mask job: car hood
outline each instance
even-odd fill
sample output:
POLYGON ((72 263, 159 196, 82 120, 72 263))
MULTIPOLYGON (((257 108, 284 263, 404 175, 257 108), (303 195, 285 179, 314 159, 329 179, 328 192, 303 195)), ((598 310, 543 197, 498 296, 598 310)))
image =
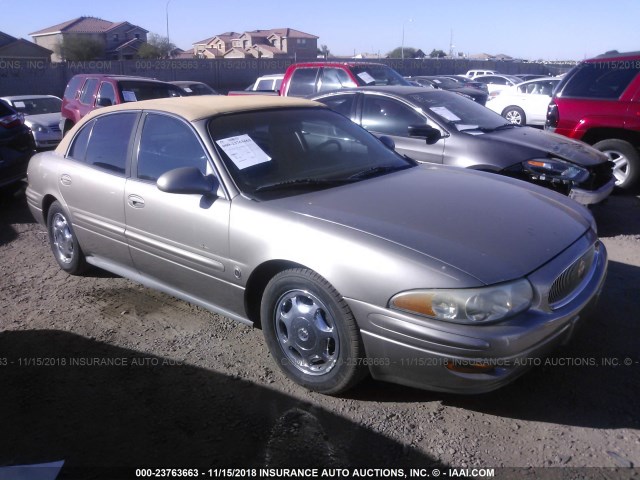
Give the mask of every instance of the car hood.
POLYGON ((486 150, 488 154, 494 149, 502 148, 514 153, 511 156, 512 164, 535 158, 557 157, 588 168, 605 162, 609 159, 602 153, 582 142, 570 139, 566 137, 530 127, 514 127, 507 129, 474 136, 478 140, 487 142, 486 150))
POLYGON ((61 117, 61 113, 57 112, 52 113, 32 115, 25 116, 25 123, 30 126, 33 124, 38 124, 43 125, 49 127, 54 126, 58 126, 61 117))
POLYGON ((591 227, 586 210, 562 196, 533 185, 483 172, 472 172, 455 168, 422 165, 417 167, 340 187, 276 200, 279 207, 315 220, 331 223, 388 241, 390 249, 405 248, 449 265, 474 277, 484 284, 491 284, 523 277, 547 262, 572 244, 591 227))

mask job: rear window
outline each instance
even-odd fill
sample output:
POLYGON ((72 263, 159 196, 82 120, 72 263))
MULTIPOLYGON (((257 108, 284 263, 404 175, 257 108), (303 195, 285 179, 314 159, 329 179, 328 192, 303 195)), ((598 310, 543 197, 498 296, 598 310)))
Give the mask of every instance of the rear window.
POLYGON ((596 98, 603 99, 618 99, 640 71, 640 62, 608 61, 603 60, 590 63, 584 63, 576 67, 575 71, 567 80, 561 94, 562 97, 596 98))
POLYGON ((64 95, 64 99, 70 100, 75 98, 80 86, 82 81, 82 77, 74 76, 69 82, 65 90, 64 95))
POLYGON ((299 68, 294 71, 290 81, 288 96, 306 96, 315 93, 315 87, 316 79, 319 69, 320 68, 299 68))

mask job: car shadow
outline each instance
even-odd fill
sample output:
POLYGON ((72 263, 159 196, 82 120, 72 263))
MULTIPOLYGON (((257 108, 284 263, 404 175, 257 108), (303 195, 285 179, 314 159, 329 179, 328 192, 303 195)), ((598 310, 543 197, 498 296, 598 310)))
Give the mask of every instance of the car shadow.
POLYGON ((609 237, 619 235, 640 235, 640 198, 637 194, 615 191, 603 204, 592 206, 591 211, 596 221, 598 228, 598 234, 602 237, 609 237))
POLYGON ((422 391, 405 387, 391 386, 372 381, 365 383, 349 397, 365 401, 373 397, 380 402, 441 402, 446 405, 506 418, 601 429, 640 428, 640 399, 636 393, 640 380, 640 350, 637 340, 640 336, 640 324, 637 320, 640 303, 637 288, 640 283, 640 267, 610 261, 607 281, 593 315, 583 323, 569 343, 555 352, 513 383, 488 394, 466 396, 422 391))
POLYGON ((12 225, 21 224, 31 224, 36 222, 28 209, 24 192, 24 188, 21 188, 16 191, 0 191, 0 246, 9 243, 18 237, 18 233, 12 225))
POLYGON ((0 381, 3 393, 0 397, 0 465, 22 465, 65 460, 60 478, 134 478, 134 468, 266 468, 408 468, 447 467, 427 455, 303 400, 230 376, 176 361, 106 344, 67 332, 52 330, 0 331, 0 381))

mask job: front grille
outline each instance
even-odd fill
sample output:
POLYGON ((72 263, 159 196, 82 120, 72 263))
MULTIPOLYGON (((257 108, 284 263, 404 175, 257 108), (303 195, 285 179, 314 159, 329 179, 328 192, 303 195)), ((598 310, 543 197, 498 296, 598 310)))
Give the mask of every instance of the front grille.
POLYGON ((59 126, 60 125, 53 125, 49 127, 50 130, 54 132, 60 132, 61 130, 59 126))
POLYGON ((596 247, 594 244, 586 253, 577 260, 556 278, 551 287, 548 297, 548 303, 552 309, 559 308, 564 304, 563 301, 567 299, 582 286, 583 282, 588 276, 592 269, 595 258, 596 247))

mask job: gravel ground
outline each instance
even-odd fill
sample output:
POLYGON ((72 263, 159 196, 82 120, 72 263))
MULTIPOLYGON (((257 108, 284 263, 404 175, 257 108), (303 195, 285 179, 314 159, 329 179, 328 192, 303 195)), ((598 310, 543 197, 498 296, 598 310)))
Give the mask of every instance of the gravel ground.
POLYGON ((428 392, 368 380, 344 398, 334 398, 311 393, 287 380, 275 366, 264 344, 261 332, 110 274, 95 271, 83 277, 69 277, 57 267, 49 249, 45 230, 32 220, 22 194, 0 201, 0 466, 66 460, 61 478, 71 478, 77 466, 83 478, 135 477, 133 469, 117 472, 96 467, 165 468, 226 467, 401 468, 407 477, 411 468, 440 469, 457 468, 496 468, 496 478, 536 477, 563 478, 640 478, 640 321, 640 196, 615 194, 606 204, 592 209, 610 257, 608 278, 594 318, 579 330, 571 343, 512 384, 493 393, 475 396, 459 396, 428 392), (500 467, 519 467, 515 473, 500 467))

